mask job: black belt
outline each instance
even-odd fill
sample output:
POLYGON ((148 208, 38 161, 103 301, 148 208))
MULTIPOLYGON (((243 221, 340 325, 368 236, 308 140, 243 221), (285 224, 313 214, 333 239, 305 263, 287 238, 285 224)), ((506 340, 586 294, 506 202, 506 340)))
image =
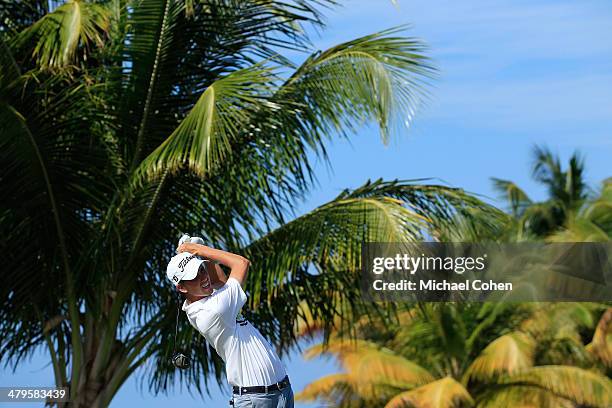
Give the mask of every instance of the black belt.
POLYGON ((277 390, 281 390, 285 388, 290 385, 288 376, 285 376, 282 380, 276 383, 271 385, 261 386, 253 386, 245 387, 233 386, 233 393, 239 395, 253 393, 267 393, 271 391, 277 390))

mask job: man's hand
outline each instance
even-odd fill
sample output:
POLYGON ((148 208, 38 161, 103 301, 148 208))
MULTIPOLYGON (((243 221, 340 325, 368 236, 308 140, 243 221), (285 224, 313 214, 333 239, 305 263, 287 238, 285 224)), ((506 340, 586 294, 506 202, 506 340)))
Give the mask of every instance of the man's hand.
POLYGON ((193 254, 197 254, 198 249, 200 246, 199 244, 189 243, 191 242, 186 242, 182 244, 177 248, 177 253, 188 252, 193 254))

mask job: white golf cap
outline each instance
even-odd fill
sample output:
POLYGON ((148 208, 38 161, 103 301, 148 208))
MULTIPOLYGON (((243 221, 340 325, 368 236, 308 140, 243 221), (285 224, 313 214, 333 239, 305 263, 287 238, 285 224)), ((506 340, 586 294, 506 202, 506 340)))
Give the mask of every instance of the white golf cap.
POLYGON ((194 279, 197 275, 200 265, 207 260, 188 252, 183 252, 174 256, 173 256, 168 264, 167 271, 167 277, 175 286, 182 280, 189 280, 194 279))

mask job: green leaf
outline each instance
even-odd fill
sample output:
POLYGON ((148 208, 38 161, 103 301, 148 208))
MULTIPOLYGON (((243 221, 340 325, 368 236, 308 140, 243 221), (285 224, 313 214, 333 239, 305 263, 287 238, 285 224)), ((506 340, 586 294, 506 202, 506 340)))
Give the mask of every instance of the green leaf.
POLYGON ((76 0, 69 0, 20 33, 15 40, 16 47, 31 47, 31 54, 42 68, 61 68, 76 63, 77 49, 81 47, 104 46, 104 34, 109 28, 110 12, 104 5, 76 0))
POLYGON ((266 110, 271 113, 281 107, 268 101, 267 96, 270 91, 270 83, 272 79, 271 69, 264 67, 262 63, 236 71, 214 82, 205 90, 189 113, 172 134, 142 162, 136 171, 135 181, 141 181, 146 178, 153 178, 166 170, 173 173, 186 166, 192 171, 202 177, 207 175, 232 153, 231 143, 245 133, 241 124, 248 122, 259 112, 266 110))
POLYGON ((509 205, 513 215, 518 216, 532 203, 531 200, 525 192, 517 185, 511 181, 495 178, 491 178, 494 189, 500 193, 501 198, 506 200, 509 205))
POLYGON ((369 119, 375 120, 379 125, 383 142, 387 145, 392 128, 399 130, 399 126, 409 126, 426 95, 427 79, 434 77, 435 69, 424 54, 425 46, 421 40, 414 38, 398 37, 390 36, 407 27, 403 25, 358 38, 312 54, 294 73, 280 90, 277 97, 309 102, 303 115, 317 118, 316 122, 324 133, 335 131, 343 132, 343 126, 353 131, 356 124, 362 124, 369 119))

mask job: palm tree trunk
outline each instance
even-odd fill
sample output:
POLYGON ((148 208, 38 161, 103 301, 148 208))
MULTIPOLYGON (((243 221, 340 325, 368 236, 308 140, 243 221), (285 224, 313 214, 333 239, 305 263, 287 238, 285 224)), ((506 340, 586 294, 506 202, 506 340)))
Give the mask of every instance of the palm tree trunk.
MULTIPOLYGON (((129 353, 124 343, 114 338, 114 333, 110 335, 113 339, 109 351, 105 353, 103 349, 107 346, 103 336, 99 336, 107 327, 101 320, 95 321, 89 317, 85 323, 83 336, 84 340, 82 359, 83 364, 78 369, 79 377, 67 379, 66 372, 65 343, 63 339, 64 333, 59 330, 54 331, 55 342, 47 332, 46 337, 46 342, 50 352, 57 387, 69 387, 72 397, 68 403, 57 403, 56 407, 85 408, 102 408, 108 406, 113 397, 125 380, 144 359, 140 359, 133 364, 139 352, 129 353)), ((71 361, 74 362, 74 351, 71 349, 72 357, 71 361)), ((147 344, 150 338, 141 339, 147 344)))

